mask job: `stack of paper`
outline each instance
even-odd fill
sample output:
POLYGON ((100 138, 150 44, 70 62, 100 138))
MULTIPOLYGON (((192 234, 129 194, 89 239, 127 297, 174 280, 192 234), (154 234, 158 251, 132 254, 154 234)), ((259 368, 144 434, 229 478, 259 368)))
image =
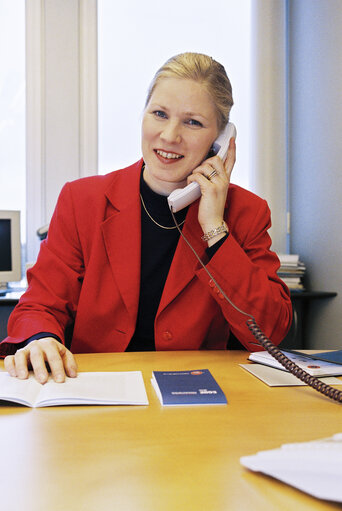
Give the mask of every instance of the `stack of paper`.
POLYGON ((253 471, 258 471, 278 479, 303 491, 318 498, 342 503, 342 432, 330 438, 314 441, 302 443, 285 444, 281 448, 272 450, 259 452, 255 455, 242 457, 240 461, 243 466, 253 471))
MULTIPOLYGON (((342 375, 342 365, 311 358, 313 357, 306 357, 305 354, 294 353, 286 350, 280 350, 283 354, 302 369, 312 376, 337 376, 342 375)), ((276 360, 271 354, 266 351, 262 351, 250 353, 248 359, 254 362, 262 364, 286 371, 285 367, 276 360)))
MULTIPOLYGON (((260 364, 240 364, 240 368, 241 367, 263 382, 272 387, 295 386, 303 386, 308 385, 302 381, 292 374, 288 372, 264 365, 260 364)), ((331 386, 336 385, 342 385, 342 380, 332 376, 327 377, 319 377, 319 380, 324 383, 331 386)))
POLYGON ((279 259, 281 265, 277 273, 278 275, 285 283, 291 290, 304 290, 303 279, 306 269, 304 263, 299 260, 299 255, 293 254, 278 254, 279 259))

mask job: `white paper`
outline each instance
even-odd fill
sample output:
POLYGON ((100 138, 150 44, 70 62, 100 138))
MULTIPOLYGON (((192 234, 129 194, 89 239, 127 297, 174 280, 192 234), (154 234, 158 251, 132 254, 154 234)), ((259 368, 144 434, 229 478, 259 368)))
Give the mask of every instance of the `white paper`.
POLYGON ((43 385, 37 382, 31 374, 26 381, 11 377, 6 373, 0 373, 0 400, 11 401, 34 407, 78 404, 107 405, 147 405, 148 401, 141 371, 131 371, 129 372, 79 372, 76 378, 66 378, 65 383, 56 383, 51 378, 43 385))
MULTIPOLYGON (((240 364, 241 367, 249 372, 265 383, 269 386, 304 386, 308 384, 306 384, 290 373, 277 369, 265 365, 257 364, 240 364)), ((319 380, 329 385, 342 385, 342 380, 335 377, 320 377, 319 380)))
POLYGON ((242 457, 240 461, 243 466, 253 471, 258 471, 278 479, 299 489, 317 498, 329 500, 338 502, 342 502, 342 434, 340 433, 329 438, 316 441, 283 445, 281 448, 267 451, 261 451, 255 455, 242 457))

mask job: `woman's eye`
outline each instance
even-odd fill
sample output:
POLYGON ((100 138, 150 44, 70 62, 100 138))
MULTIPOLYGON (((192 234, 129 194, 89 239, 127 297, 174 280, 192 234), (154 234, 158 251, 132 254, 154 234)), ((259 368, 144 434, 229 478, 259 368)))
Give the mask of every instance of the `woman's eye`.
POLYGON ((202 127, 203 127, 203 124, 199 121, 194 119, 190 119, 185 122, 191 126, 202 127))
POLYGON ((162 111, 158 110, 154 111, 153 114, 157 117, 162 118, 164 118, 162 119, 167 118, 166 113, 162 111))

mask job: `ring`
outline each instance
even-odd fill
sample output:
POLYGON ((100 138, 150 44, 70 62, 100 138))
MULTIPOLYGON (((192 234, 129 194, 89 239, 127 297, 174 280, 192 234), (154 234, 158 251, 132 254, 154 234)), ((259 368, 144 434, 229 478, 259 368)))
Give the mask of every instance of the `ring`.
POLYGON ((208 180, 211 181, 211 179, 217 175, 217 171, 214 169, 207 177, 208 180))

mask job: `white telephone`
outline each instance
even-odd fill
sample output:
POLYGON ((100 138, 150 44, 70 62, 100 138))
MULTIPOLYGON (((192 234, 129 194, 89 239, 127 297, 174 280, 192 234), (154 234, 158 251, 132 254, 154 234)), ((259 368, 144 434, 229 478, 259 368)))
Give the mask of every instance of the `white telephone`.
MULTIPOLYGON (((197 182, 193 182, 182 189, 175 189, 168 197, 168 201, 169 207, 174 213, 182 209, 193 202, 201 196, 200 187, 197 182)), ((224 161, 226 157, 231 137, 236 138, 237 133, 235 125, 229 122, 223 131, 214 143, 212 147, 213 152, 219 156, 224 161)))

